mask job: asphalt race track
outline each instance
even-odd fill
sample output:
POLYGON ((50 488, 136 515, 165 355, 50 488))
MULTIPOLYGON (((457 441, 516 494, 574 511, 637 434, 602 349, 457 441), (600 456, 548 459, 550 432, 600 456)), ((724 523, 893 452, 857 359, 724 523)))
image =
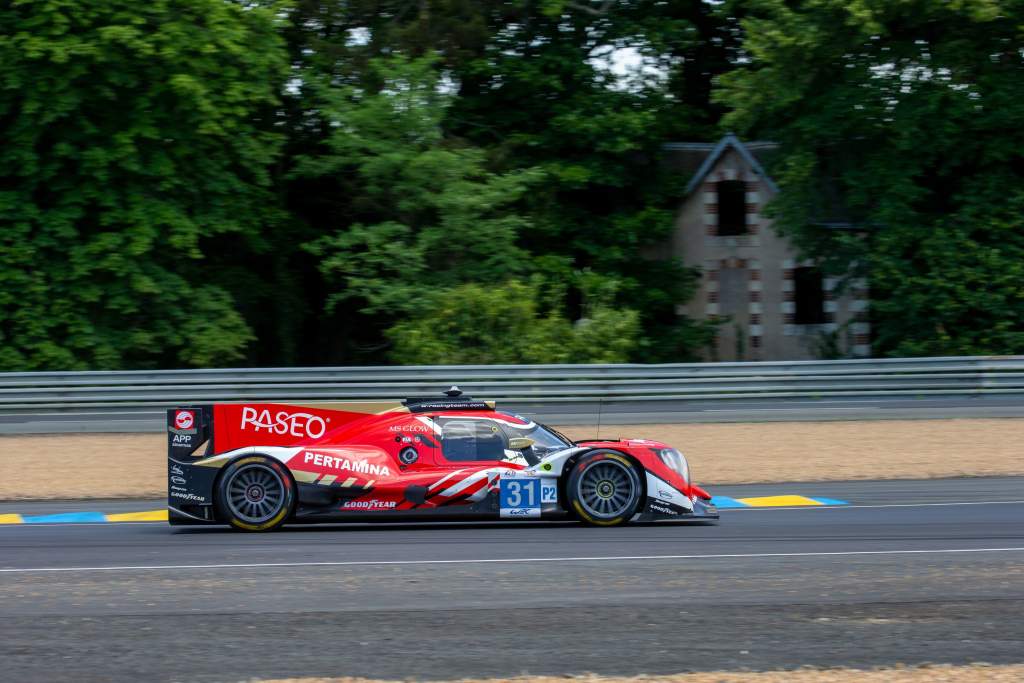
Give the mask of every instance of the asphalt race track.
MULTIPOLYGON (((939 481, 834 483, 715 487, 716 494, 738 497, 783 492, 850 500, 850 507, 724 510, 720 525, 664 524, 598 530, 567 523, 300 527, 268 535, 246 535, 219 529, 172 529, 164 524, 0 525, 0 679, 14 681, 236 681, 302 674, 431 679, 530 674, 640 674, 693 670, 794 668, 803 665, 867 667, 898 663, 1020 662, 1024 657, 1024 478, 972 478, 939 481)), ((84 504, 6 504, 0 513, 64 511, 84 504)), ((100 509, 146 509, 136 501, 100 509)))

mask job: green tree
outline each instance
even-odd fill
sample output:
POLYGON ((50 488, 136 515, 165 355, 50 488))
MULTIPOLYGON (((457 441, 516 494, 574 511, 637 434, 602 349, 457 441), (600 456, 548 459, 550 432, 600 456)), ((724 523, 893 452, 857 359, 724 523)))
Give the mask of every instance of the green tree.
POLYGON ((590 304, 589 317, 572 324, 562 315, 558 306, 545 309, 541 301, 551 301, 550 293, 545 294, 537 282, 528 283, 512 280, 500 285, 468 284, 434 292, 423 300, 415 312, 389 329, 388 335, 395 345, 391 356, 396 362, 410 364, 624 363, 637 348, 640 331, 637 311, 612 309, 601 303, 590 304))
POLYGON ((305 178, 342 179, 349 202, 345 224, 307 246, 320 259, 319 266, 331 289, 327 307, 350 304, 358 314, 376 316, 377 323, 387 326, 423 306, 424 296, 432 290, 467 282, 493 282, 532 271, 529 255, 518 245, 519 231, 528 223, 512 206, 540 176, 534 169, 495 174, 485 170, 483 152, 444 137, 440 124, 452 95, 444 93, 430 59, 409 60, 398 57, 371 61, 368 66, 376 72, 379 87, 372 91, 362 87, 323 85, 317 109, 328 121, 330 132, 325 141, 327 152, 299 159, 295 174, 305 178))
POLYGON ((796 3, 762 0, 743 4, 749 15, 743 20, 747 64, 722 78, 721 101, 732 108, 727 125, 782 142, 782 157, 773 173, 783 190, 774 205, 778 226, 834 272, 869 276, 875 352, 890 355, 931 355, 1024 352, 1024 127, 1023 3, 1018 0, 966 0, 944 3, 921 0, 811 0, 796 3), (861 225, 858 233, 820 229, 828 221, 861 225))
MULTIPOLYGON (((335 132, 323 123, 319 77, 371 93, 380 87, 381 75, 372 66, 376 59, 395 53, 438 56, 436 67, 450 96, 439 125, 448 146, 459 140, 482 152, 481 167, 499 175, 529 169, 542 169, 545 178, 518 201, 517 213, 529 219, 519 226, 517 247, 533 255, 530 267, 543 274, 549 288, 570 283, 573 270, 590 268, 620 282, 615 303, 639 311, 646 335, 636 357, 647 360, 689 359, 709 339, 710 329, 676 315, 676 305, 693 295, 695 274, 670 261, 650 260, 672 230, 678 198, 686 181, 660 166, 661 144, 670 140, 711 138, 722 108, 709 102, 711 83, 737 49, 733 18, 709 3, 644 1, 523 3, 504 0, 428 0, 414 6, 403 2, 353 2, 343 6, 299 0, 288 31, 293 57, 312 76, 294 99, 294 139, 304 158, 320 157, 335 132), (609 71, 620 48, 642 57, 646 68, 624 79, 609 71)), ((360 195, 336 176, 293 176, 289 201, 306 224, 330 230, 351 223, 360 195)), ((561 300, 566 318, 580 318, 583 294, 574 288, 561 300)), ((354 315, 341 313, 337 322, 347 340, 379 328, 377 320, 353 330, 345 324, 354 315)), ((364 216, 359 222, 375 226, 377 218, 364 216)))
POLYGON ((47 368, 74 369, 224 364, 241 358, 252 333, 213 268, 204 267, 212 239, 237 246, 256 239, 274 213, 267 169, 274 160, 281 140, 268 118, 287 73, 287 54, 278 32, 281 9, 276 3, 238 3, 221 0, 43 0, 7 2, 0 6, 0 119, 4 142, 0 149, 0 368, 7 370, 47 368))
MULTIPOLYGON (((588 268, 618 281, 617 304, 640 312, 645 339, 636 354, 639 361, 691 360, 710 337, 710 327, 677 315, 676 308, 695 292, 696 274, 671 260, 652 260, 673 231, 678 202, 687 179, 674 174, 660 163, 663 143, 673 140, 704 139, 713 134, 717 113, 705 94, 716 69, 725 64, 706 59, 699 74, 691 59, 718 42, 726 19, 706 3, 628 1, 583 3, 555 1, 523 9, 503 26, 496 27, 480 57, 452 65, 461 88, 448 125, 486 149, 502 167, 538 166, 545 171, 549 182, 526 199, 532 225, 523 232, 523 246, 531 252, 549 255, 543 265, 550 280, 565 282, 570 271, 588 268), (642 64, 624 78, 612 72, 624 50, 642 64)), ((582 312, 570 304, 566 316, 575 318, 582 312)), ((567 302, 582 301, 582 293, 572 293, 567 302)))

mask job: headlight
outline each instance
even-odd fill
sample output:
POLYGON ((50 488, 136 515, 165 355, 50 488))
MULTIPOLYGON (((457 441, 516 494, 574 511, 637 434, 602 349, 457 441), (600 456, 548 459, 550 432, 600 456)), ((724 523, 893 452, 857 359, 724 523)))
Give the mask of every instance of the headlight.
POLYGON ((659 456, 666 466, 678 474, 689 484, 689 470, 687 461, 683 454, 676 449, 666 448, 658 451, 659 456))

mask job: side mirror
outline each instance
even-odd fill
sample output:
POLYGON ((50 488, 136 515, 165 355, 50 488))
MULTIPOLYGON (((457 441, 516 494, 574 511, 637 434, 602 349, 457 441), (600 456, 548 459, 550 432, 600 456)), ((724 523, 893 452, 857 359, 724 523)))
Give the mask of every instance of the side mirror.
POLYGON ((513 437, 509 439, 509 447, 513 450, 522 450, 529 449, 536 442, 532 439, 527 437, 513 437))

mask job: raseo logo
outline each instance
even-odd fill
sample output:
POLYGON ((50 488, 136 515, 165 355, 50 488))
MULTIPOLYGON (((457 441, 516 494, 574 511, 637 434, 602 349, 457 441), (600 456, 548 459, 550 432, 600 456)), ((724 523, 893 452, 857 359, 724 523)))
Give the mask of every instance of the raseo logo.
POLYGON ((273 415, 268 408, 258 411, 254 408, 246 406, 242 410, 240 429, 244 431, 251 429, 257 432, 267 431, 280 435, 289 435, 300 438, 319 438, 326 432, 326 419, 307 413, 291 413, 284 411, 279 411, 273 415))
POLYGON ((193 412, 188 410, 178 410, 175 415, 175 427, 180 430, 185 430, 192 429, 195 423, 195 420, 193 412))

